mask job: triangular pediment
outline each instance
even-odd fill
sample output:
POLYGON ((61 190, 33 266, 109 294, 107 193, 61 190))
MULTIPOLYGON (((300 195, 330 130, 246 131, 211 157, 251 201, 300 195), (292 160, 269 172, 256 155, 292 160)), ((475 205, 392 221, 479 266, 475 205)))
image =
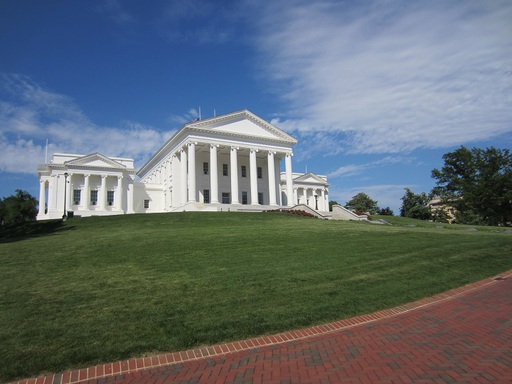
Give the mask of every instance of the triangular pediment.
POLYGON ((250 112, 246 110, 232 113, 195 122, 187 124, 186 128, 196 129, 213 132, 221 134, 259 138, 266 140, 272 140, 283 141, 296 144, 297 140, 280 129, 250 112))
POLYGON ((96 153, 85 156, 65 162, 65 165, 69 166, 88 167, 100 168, 104 168, 125 169, 126 166, 108 157, 98 153, 96 153))
POLYGON ((326 180, 310 172, 307 173, 299 176, 293 179, 294 183, 300 182, 298 183, 313 184, 327 184, 326 180))

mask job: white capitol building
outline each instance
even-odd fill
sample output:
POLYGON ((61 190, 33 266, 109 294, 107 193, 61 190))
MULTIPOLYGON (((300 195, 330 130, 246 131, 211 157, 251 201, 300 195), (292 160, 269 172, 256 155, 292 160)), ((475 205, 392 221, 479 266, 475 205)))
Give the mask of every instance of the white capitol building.
POLYGON ((55 153, 49 164, 39 165, 38 170, 40 188, 38 220, 61 218, 65 212, 72 212, 76 216, 115 215, 119 214, 194 211, 259 211, 289 207, 299 205, 321 213, 329 212, 327 178, 321 175, 297 173, 292 172, 292 147, 297 143, 296 139, 247 110, 243 110, 219 116, 187 123, 172 137, 136 173, 132 159, 108 157, 98 153, 86 155, 55 153), (285 172, 280 172, 283 161, 285 172))

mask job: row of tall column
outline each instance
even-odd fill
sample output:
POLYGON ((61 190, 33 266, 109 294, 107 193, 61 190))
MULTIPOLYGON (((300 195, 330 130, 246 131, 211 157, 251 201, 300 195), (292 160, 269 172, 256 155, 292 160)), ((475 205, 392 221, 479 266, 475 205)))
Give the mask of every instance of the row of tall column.
MULTIPOLYGON (((61 209, 66 211, 71 210, 74 204, 74 194, 75 186, 72 180, 73 176, 79 175, 83 175, 83 188, 78 188, 81 192, 80 199, 79 210, 90 210, 92 204, 91 199, 90 178, 91 174, 78 174, 68 173, 67 177, 63 174, 53 175, 48 179, 40 179, 39 208, 39 215, 44 215, 47 202, 48 204, 48 210, 57 210, 61 209), (64 190, 62 187, 64 184, 66 198, 64 203, 64 190), (59 201, 62 203, 61 207, 57 206, 59 201), (56 196, 62 192, 62 197, 56 196), (58 179, 62 179, 59 183, 58 179)), ((101 180, 98 191, 97 202, 98 210, 102 211, 106 210, 107 204, 107 177, 117 177, 117 185, 114 191, 114 196, 113 209, 122 210, 125 204, 124 200, 123 179, 122 175, 117 176, 99 175, 101 180)), ((128 207, 127 212, 132 214, 133 210, 133 184, 128 183, 127 188, 128 207)))
POLYGON ((325 188, 305 187, 295 187, 293 196, 295 202, 299 203, 301 198, 302 198, 305 204, 312 208, 316 210, 324 211, 328 211, 328 203, 326 202, 327 198, 326 190, 325 188), (311 204, 308 200, 308 196, 314 199, 314 204, 311 204), (299 195, 298 189, 302 189, 302 196, 299 195), (316 193, 320 189, 320 196, 316 193), (309 195, 308 191, 312 192, 309 195))
MULTIPOLYGON (((179 150, 180 160, 180 188, 181 203, 184 204, 197 201, 196 174, 196 148, 197 142, 191 142, 179 150)), ((210 144, 209 151, 210 167, 209 165, 210 181, 210 203, 219 203, 218 160, 218 151, 219 145, 215 144, 210 144)), ((230 146, 230 153, 231 204, 240 204, 239 197, 238 162, 238 152, 241 148, 236 146, 230 146)), ((251 205, 259 205, 258 198, 258 185, 257 162, 256 154, 260 151, 251 147, 249 157, 249 168, 251 205)), ((277 206, 275 158, 277 151, 267 151, 268 176, 269 198, 269 205, 273 206, 277 206)), ((292 172, 291 153, 287 153, 285 162, 287 186, 287 196, 292 196, 292 172)), ((288 200, 288 205, 291 206, 293 202, 288 200)))

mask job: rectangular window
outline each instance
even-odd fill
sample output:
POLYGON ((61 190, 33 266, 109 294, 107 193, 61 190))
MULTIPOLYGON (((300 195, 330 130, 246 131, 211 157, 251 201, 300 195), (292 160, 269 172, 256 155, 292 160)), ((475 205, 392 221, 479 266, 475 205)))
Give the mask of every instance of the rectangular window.
POLYGON ((208 175, 209 173, 209 163, 207 162, 203 162, 203 173, 204 175, 208 175))
POLYGON ((228 176, 228 164, 223 164, 223 176, 228 176))
POLYGON ((257 178, 261 179, 262 177, 262 167, 257 167, 257 178))
POLYGON ((150 200, 144 200, 144 208, 147 209, 149 208, 150 204, 150 200))
POLYGON ((90 194, 91 201, 91 205, 97 205, 98 197, 98 191, 96 190, 91 190, 90 194))
POLYGON ((111 206, 114 204, 114 191, 107 191, 107 203, 110 207, 111 206))
POLYGON ((241 177, 245 177, 243 178, 247 177, 247 172, 246 167, 247 166, 243 165, 241 167, 241 177))
POLYGON ((263 192, 259 192, 258 195, 258 203, 261 205, 263 205, 263 192))
POLYGON ((247 205, 248 203, 248 195, 247 191, 243 191, 242 194, 242 204, 243 204, 247 205))
POLYGON ((210 191, 207 189, 206 189, 203 191, 204 203, 210 203, 210 191))
POLYGON ((80 204, 81 196, 81 190, 74 190, 73 193, 73 200, 75 205, 79 205, 80 204))
POLYGON ((223 192, 222 195, 222 204, 229 204, 230 202, 230 193, 223 192))

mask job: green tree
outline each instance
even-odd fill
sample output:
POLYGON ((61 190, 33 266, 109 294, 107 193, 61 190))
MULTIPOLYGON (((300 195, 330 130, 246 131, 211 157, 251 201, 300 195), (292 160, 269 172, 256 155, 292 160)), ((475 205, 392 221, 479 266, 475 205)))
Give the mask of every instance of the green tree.
POLYGON ((437 180, 434 192, 457 210, 457 221, 474 224, 499 225, 511 225, 512 219, 512 155, 508 149, 501 150, 493 147, 484 149, 475 148, 471 149, 462 146, 456 150, 443 155, 444 165, 441 170, 435 168, 432 172, 432 177, 437 180))
POLYGON ((409 188, 405 188, 406 191, 404 195, 401 199, 402 201, 402 205, 400 209, 400 214, 402 217, 406 217, 418 219, 423 220, 429 220, 431 217, 431 211, 429 205, 428 207, 429 198, 425 192, 418 194, 413 193, 409 188))
POLYGON ((389 216, 393 216, 394 214, 393 210, 388 207, 384 208, 381 208, 378 213, 380 215, 389 216))
POLYGON ((375 214, 378 212, 379 208, 376 201, 371 199, 367 194, 361 192, 354 196, 353 196, 351 200, 346 203, 345 208, 356 211, 361 212, 368 212, 371 214, 375 214))
POLYGON ((26 191, 17 189, 15 194, 0 200, 0 223, 7 224, 17 223, 27 221, 32 221, 36 219, 38 201, 26 191))

